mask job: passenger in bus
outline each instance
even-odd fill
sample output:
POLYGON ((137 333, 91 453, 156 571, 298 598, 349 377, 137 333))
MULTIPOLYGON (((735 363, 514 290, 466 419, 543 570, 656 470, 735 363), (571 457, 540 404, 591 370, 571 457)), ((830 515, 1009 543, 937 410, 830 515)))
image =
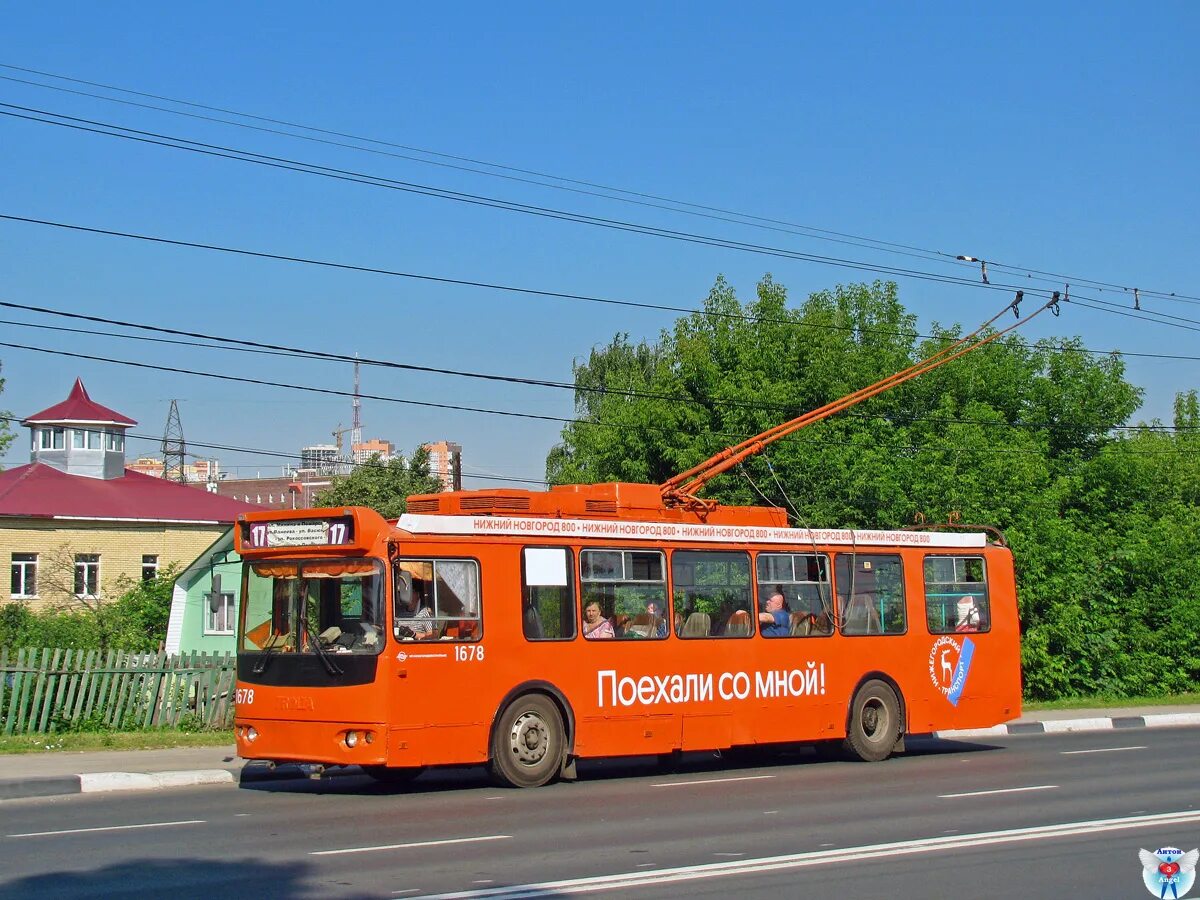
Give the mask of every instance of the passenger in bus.
POLYGON ((610 639, 615 637, 613 625, 609 620, 603 617, 598 603, 593 601, 586 604, 584 611, 583 633, 585 638, 590 640, 601 639, 610 639))
POLYGON ((666 637, 667 633, 667 624, 659 604, 652 600, 646 603, 646 612, 652 619, 656 636, 660 638, 666 637))
POLYGON ((973 596, 968 594, 959 598, 956 605, 956 616, 955 631, 960 632, 974 632, 979 630, 981 626, 981 617, 980 610, 973 596))
POLYGON ((617 614, 612 619, 615 638, 623 638, 627 636, 628 631, 632 618, 627 614, 617 614))
POLYGON ((786 601, 781 589, 777 589, 770 596, 766 602, 764 610, 759 613, 760 628, 761 634, 765 637, 785 637, 790 635, 790 612, 787 608, 786 601))

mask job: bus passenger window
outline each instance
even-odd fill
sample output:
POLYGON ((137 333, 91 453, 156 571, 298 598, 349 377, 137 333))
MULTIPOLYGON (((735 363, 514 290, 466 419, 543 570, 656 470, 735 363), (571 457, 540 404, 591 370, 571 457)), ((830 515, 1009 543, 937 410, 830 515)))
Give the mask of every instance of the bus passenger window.
POLYGON ((902 561, 899 555, 852 553, 839 553, 835 560, 836 587, 841 620, 841 634, 846 635, 901 634, 907 631, 902 561))
POLYGON ((758 607, 755 617, 762 635, 768 637, 809 637, 830 636, 833 631, 834 615, 828 556, 815 553, 759 553, 756 562, 756 575, 758 595, 758 607), (771 598, 782 595, 782 604, 771 598))
POLYGON ((928 556, 924 562, 924 576, 927 624, 930 633, 971 632, 987 631, 990 627, 989 605, 985 561, 980 556, 928 556))
POLYGON ((610 637, 618 639, 664 639, 669 632, 664 559, 661 551, 601 550, 583 550, 580 554, 581 586, 580 611, 584 636, 593 638, 610 637), (590 605, 595 605, 596 611, 588 611, 590 605))
POLYGON ((394 630, 398 640, 444 640, 477 641, 482 637, 479 565, 474 559, 399 559, 393 565, 394 630))
POLYGON ((671 560, 675 615, 675 633, 682 638, 705 638, 750 637, 750 624, 751 594, 750 558, 748 553, 723 551, 678 551, 672 553, 671 560))
POLYGON ((573 559, 569 548, 536 548, 528 547, 523 549, 522 564, 522 630, 526 639, 530 641, 572 639, 575 634, 573 559))

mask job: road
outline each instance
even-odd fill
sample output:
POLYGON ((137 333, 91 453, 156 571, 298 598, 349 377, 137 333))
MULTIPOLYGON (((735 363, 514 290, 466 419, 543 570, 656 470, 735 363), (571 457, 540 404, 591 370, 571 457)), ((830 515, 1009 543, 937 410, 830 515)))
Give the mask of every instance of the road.
POLYGON ((580 781, 524 791, 494 788, 480 770, 434 772, 407 787, 381 787, 362 777, 13 801, 0 804, 0 896, 37 898, 169 893, 174 896, 417 897, 432 895, 548 898, 601 890, 628 897, 853 897, 857 898, 1028 897, 1130 898, 1148 895, 1140 880, 1139 848, 1200 846, 1200 788, 1194 774, 1200 728, 1165 728, 951 742, 913 741, 907 754, 881 764, 818 761, 810 751, 799 749, 732 760, 689 755, 673 773, 646 759, 580 764, 580 781))

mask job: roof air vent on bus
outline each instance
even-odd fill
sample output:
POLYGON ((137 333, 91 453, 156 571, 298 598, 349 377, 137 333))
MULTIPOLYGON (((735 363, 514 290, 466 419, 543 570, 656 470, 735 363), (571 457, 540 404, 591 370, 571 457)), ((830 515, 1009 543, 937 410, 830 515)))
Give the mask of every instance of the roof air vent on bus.
POLYGON ((460 500, 460 507, 463 512, 526 511, 530 510, 530 500, 528 496, 520 497, 485 495, 479 496, 463 496, 460 500))

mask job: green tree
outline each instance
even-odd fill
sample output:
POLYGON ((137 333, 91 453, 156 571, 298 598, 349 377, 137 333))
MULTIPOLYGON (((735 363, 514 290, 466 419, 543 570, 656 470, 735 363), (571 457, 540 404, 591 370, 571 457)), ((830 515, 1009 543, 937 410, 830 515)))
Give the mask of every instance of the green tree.
POLYGON ((322 506, 364 506, 372 508, 386 518, 396 518, 405 511, 407 498, 412 495, 439 492, 442 488, 441 480, 429 473, 429 453, 422 445, 414 451, 407 461, 402 457, 396 457, 385 463, 376 455, 357 467, 350 475, 336 479, 330 488, 316 496, 315 502, 322 506))
MULTIPOLYGON (((1200 605, 1191 588, 1200 576, 1195 548, 1200 526, 1200 404, 1194 391, 1179 395, 1174 432, 1121 433, 1141 402, 1141 390, 1127 382, 1120 356, 1095 357, 1075 339, 1029 342, 1013 334, 777 443, 706 485, 704 495, 728 503, 766 503, 787 508, 798 525, 895 528, 921 515, 933 522, 951 517, 1004 529, 1014 549, 1023 629, 1026 693, 1037 699, 1084 693, 1162 693, 1200 685, 1196 641, 1200 605)), ((575 366, 576 416, 546 460, 551 483, 618 481, 661 482, 724 448, 904 368, 962 336, 963 328, 932 326, 933 336, 921 341, 893 283, 847 285, 816 293, 789 308, 785 288, 767 276, 745 304, 720 277, 697 313, 682 317, 654 342, 634 344, 620 334, 575 366)))
POLYGON ((160 569, 155 578, 135 580, 123 575, 116 583, 117 599, 104 606, 100 614, 106 618, 111 641, 123 649, 155 651, 165 642, 170 613, 173 585, 180 566, 175 563, 160 569))

